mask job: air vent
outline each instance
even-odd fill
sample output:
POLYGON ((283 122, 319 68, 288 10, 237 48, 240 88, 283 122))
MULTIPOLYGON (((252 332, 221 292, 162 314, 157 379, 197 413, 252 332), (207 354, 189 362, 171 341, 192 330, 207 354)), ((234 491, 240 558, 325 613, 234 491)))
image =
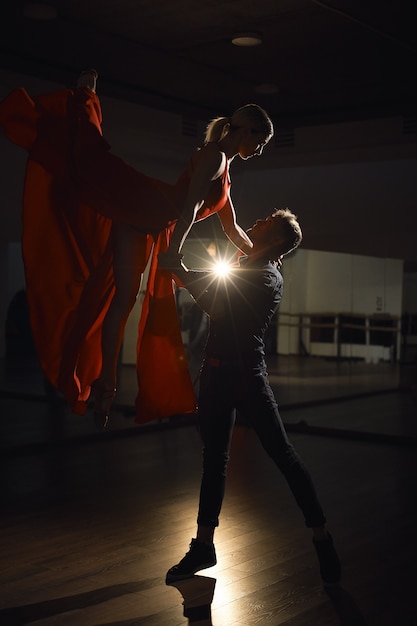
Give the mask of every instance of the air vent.
POLYGON ((417 134, 417 117, 407 117, 403 119, 403 134, 407 135, 412 134, 417 134))
POLYGON ((294 146, 294 129, 290 128, 279 128, 275 130, 274 134, 275 140, 275 145, 278 149, 292 147, 294 146))
POLYGON ((197 137, 197 136, 199 132, 199 124, 198 120, 189 118, 182 117, 182 134, 183 136, 192 137, 197 137))

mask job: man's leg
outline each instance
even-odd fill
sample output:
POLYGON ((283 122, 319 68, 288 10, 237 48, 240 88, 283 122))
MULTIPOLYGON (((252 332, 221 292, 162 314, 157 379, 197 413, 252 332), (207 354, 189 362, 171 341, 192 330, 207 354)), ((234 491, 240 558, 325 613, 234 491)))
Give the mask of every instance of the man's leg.
POLYGON ((231 440, 235 418, 235 412, 230 394, 230 385, 223 369, 205 365, 201 373, 198 411, 200 431, 203 443, 203 473, 200 490, 199 508, 197 520, 197 537, 191 541, 190 550, 180 562, 168 571, 166 581, 171 582, 190 577, 198 571, 215 565, 217 561, 213 540, 214 532, 219 522, 219 517, 224 495, 231 440))
POLYGON ((276 464, 286 479, 298 505, 302 511, 305 519, 306 526, 313 530, 313 543, 319 558, 321 575, 325 585, 329 586, 339 583, 341 572, 339 559, 333 545, 333 540, 326 528, 326 519, 317 495, 310 473, 288 438, 280 416, 276 400, 268 381, 265 369, 261 369, 255 376, 251 371, 242 381, 241 387, 242 392, 239 402, 238 409, 247 422, 254 428, 264 449, 276 464))

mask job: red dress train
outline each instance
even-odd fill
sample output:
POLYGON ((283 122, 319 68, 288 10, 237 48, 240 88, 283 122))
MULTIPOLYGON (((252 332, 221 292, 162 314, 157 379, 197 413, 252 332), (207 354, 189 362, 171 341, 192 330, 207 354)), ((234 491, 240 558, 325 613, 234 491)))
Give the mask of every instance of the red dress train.
MULTIPOLYGON (((185 171, 174 185, 145 176, 111 153, 101 133, 101 110, 98 97, 89 90, 64 90, 32 98, 22 89, 16 89, 0 103, 0 123, 8 139, 28 152, 23 198, 23 224, 22 247, 32 333, 42 369, 51 384, 63 394, 74 413, 85 414, 92 383, 99 375, 102 361, 101 348, 102 324, 114 293, 111 233, 112 219, 132 224, 144 233, 145 260, 152 256, 149 277, 138 330, 137 353, 138 392, 136 401, 137 423, 196 411, 196 402, 181 337, 171 276, 157 268, 157 254, 166 249, 187 190, 190 168, 185 171)), ((219 210, 225 203, 229 187, 227 169, 223 178, 214 182, 208 198, 198 217, 202 219, 219 210)))

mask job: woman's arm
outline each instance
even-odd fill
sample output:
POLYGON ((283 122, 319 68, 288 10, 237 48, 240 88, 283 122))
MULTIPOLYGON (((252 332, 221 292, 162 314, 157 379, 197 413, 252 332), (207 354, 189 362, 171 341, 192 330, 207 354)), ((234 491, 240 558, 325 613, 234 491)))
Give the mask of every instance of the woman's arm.
POLYGON ((210 148, 203 148, 198 156, 196 164, 192 174, 186 198, 176 225, 172 235, 167 254, 178 255, 187 236, 196 218, 198 210, 202 207, 209 190, 212 181, 222 175, 226 164, 226 156, 221 152, 210 148))
POLYGON ((236 223, 236 214, 230 196, 229 197, 225 205, 218 213, 219 218, 224 232, 231 242, 239 249, 246 254, 248 254, 253 246, 252 241, 243 229, 236 223))

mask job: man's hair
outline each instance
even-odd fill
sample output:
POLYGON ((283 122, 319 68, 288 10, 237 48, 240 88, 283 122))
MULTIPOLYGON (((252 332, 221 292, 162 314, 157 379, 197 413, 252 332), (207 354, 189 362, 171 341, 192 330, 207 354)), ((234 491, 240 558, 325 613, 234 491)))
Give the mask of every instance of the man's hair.
POLYGON ((277 259, 281 256, 287 254, 299 246, 302 240, 302 231, 296 215, 288 208, 278 209, 272 214, 273 218, 279 217, 282 221, 282 231, 281 231, 285 238, 285 243, 280 249, 279 254, 277 251, 277 259))

